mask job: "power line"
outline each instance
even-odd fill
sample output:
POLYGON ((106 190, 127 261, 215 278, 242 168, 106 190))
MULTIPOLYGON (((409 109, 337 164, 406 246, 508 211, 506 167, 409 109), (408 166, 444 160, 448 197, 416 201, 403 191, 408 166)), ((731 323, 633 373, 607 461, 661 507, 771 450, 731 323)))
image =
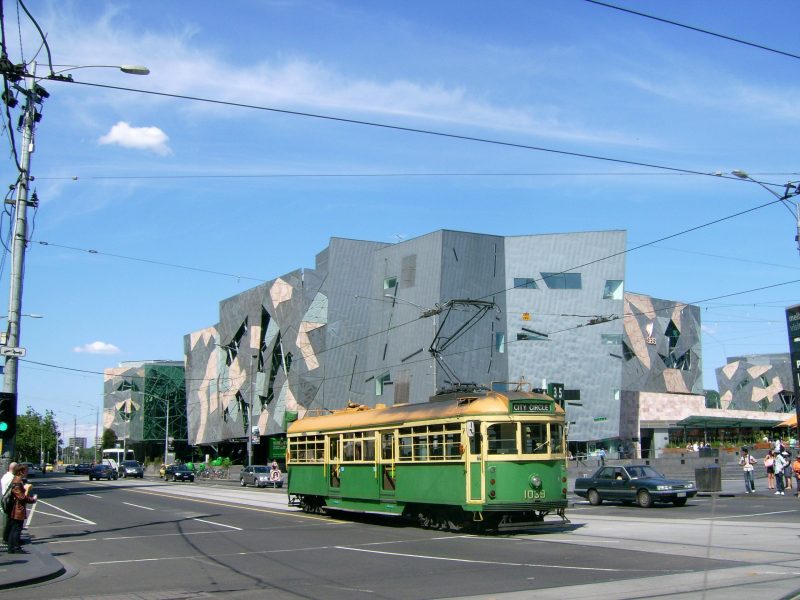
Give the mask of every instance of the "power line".
POLYGON ((106 256, 126 260, 150 264, 211 274, 255 281, 262 283, 268 280, 262 278, 258 278, 242 275, 223 272, 202 268, 159 261, 104 252, 92 249, 87 249, 69 246, 46 241, 34 240, 28 240, 29 243, 77 251, 95 255, 106 256))
MULTIPOLYGON (((176 180, 205 179, 229 179, 330 178, 427 178, 450 177, 616 177, 679 176, 686 176, 690 174, 652 171, 632 172, 609 172, 486 172, 439 172, 353 173, 260 173, 238 174, 174 174, 152 175, 114 175, 92 176, 58 176, 46 177, 38 176, 35 180, 176 180)), ((758 176, 798 175, 798 173, 751 173, 758 176)), ((767 184, 777 186, 782 184, 767 184)))
POLYGON ((681 23, 653 15, 614 5, 596 0, 585 0, 586 2, 623 12, 643 17, 664 23, 734 42, 788 57, 798 59, 800 59, 800 55, 776 49, 723 34, 681 23))
POLYGON ((318 119, 328 121, 372 127, 395 131, 420 134, 479 143, 588 159, 642 167, 693 175, 708 176, 737 180, 737 177, 717 172, 713 173, 637 161, 532 145, 425 129, 314 113, 229 101, 120 86, 70 80, 54 79, 74 84, 113 90, 130 92, 167 98, 188 100, 226 106, 318 119))

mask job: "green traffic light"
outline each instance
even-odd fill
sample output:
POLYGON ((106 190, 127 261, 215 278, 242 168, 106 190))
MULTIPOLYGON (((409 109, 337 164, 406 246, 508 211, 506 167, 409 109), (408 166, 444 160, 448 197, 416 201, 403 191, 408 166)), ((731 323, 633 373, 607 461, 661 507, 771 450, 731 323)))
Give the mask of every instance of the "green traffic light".
POLYGON ((4 432, 7 431, 8 427, 8 423, 4 422, 0 422, 0 432, 4 432))

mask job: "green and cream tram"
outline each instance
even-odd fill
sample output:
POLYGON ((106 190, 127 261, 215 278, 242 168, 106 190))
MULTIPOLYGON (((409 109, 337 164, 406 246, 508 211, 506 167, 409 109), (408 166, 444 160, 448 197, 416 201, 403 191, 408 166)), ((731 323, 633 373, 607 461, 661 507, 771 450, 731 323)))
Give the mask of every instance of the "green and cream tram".
POLYGON ((560 518, 555 524, 568 522, 564 514, 567 500, 564 411, 550 396, 536 392, 501 392, 485 390, 443 394, 431 398, 429 402, 383 407, 352 406, 325 416, 308 416, 291 424, 288 430, 288 489, 291 501, 310 513, 336 510, 387 514, 414 518, 424 527, 458 530, 469 528, 490 530, 546 523, 545 516, 553 514, 560 518))

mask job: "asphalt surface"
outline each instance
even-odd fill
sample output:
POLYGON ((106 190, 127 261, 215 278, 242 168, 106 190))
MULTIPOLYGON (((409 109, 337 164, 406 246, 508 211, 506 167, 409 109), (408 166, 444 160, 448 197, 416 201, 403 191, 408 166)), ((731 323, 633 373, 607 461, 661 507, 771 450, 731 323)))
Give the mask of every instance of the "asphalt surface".
MULTIPOLYGON (((36 553, 22 557, 47 556, 62 566, 63 573, 25 593, 36 598, 237 598, 356 598, 370 596, 401 599, 489 597, 506 598, 535 598, 637 598, 664 595, 680 598, 780 598, 800 586, 795 580, 800 571, 800 498, 762 493, 753 495, 735 494, 741 482, 724 480, 722 493, 695 498, 682 508, 667 506, 648 509, 604 503, 596 508, 573 496, 569 527, 489 536, 463 535, 426 530, 387 518, 341 518, 303 514, 287 508, 285 490, 241 488, 234 482, 168 483, 148 479, 90 483, 85 477, 49 477, 36 483, 40 501, 28 527, 36 553)), ((0 583, 12 576, 19 565, 0 566, 0 583)))

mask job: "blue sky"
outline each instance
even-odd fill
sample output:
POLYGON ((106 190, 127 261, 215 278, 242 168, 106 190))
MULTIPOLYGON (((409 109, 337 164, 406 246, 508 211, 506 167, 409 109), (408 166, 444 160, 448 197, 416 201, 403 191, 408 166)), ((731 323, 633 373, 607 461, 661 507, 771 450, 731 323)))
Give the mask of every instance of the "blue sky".
MULTIPOLYGON (((194 101, 45 81, 48 92, 31 165, 40 202, 26 265, 23 312, 43 314, 43 319, 23 319, 21 339, 28 352, 19 374, 20 405, 56 411, 68 434, 94 436, 95 409, 102 402, 102 376, 69 369, 99 372, 125 360, 182 359, 184 334, 217 323, 219 301, 296 268, 310 267, 331 236, 393 242, 443 228, 506 235, 626 228, 631 248, 769 202, 774 197, 755 184, 711 176, 685 175, 651 168, 194 101)), ((39 0, 26 3, 47 35, 53 63, 65 65, 146 64, 152 74, 141 78, 102 68, 71 70, 74 80, 396 125, 709 173, 744 169, 765 183, 800 179, 794 151, 800 119, 799 60, 577 0, 549 1, 448 2, 161 1, 39 0)), ((783 308, 799 301, 797 282, 743 295, 739 292, 800 279, 794 217, 776 204, 628 254, 626 290, 689 302, 735 293, 730 298, 702 303, 704 385, 716 388, 714 372, 728 355, 788 351, 783 308)), ((798 54, 793 2, 695 1, 622 2, 618 5, 798 54)), ((37 58, 39 75, 48 71, 38 35, 13 1, 6 0, 6 37, 12 62, 37 58)), ((17 177, 10 155, 0 167, 8 185, 17 177)), ((7 289, 8 261, 0 275, 7 289)))

